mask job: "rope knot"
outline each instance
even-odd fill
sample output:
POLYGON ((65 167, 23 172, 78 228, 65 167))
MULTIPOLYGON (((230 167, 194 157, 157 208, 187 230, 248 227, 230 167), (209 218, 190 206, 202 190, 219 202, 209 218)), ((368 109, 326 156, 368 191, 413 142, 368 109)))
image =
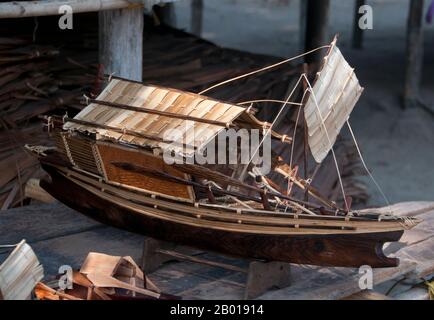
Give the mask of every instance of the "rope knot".
POLYGON ((108 78, 108 81, 111 82, 112 78, 115 73, 116 72, 114 72, 110 74, 108 78))
POLYGON ((89 102, 90 98, 86 95, 84 94, 83 96, 85 100, 86 105, 89 105, 89 102))

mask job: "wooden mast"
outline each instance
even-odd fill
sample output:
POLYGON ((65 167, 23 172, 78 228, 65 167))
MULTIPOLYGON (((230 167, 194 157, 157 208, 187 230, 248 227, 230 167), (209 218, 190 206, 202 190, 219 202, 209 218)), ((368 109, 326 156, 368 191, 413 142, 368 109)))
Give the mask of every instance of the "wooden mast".
MULTIPOLYGON (((303 154, 304 162, 304 177, 306 181, 308 178, 308 128, 306 120, 304 114, 304 109, 303 112, 303 134, 304 132, 303 150, 304 156, 303 154)), ((307 63, 303 64, 303 74, 304 72, 306 78, 310 77, 309 76, 308 67, 307 63)), ((303 92, 306 92, 308 89, 307 79, 303 79, 303 92)), ((309 192, 307 187, 305 191, 305 196, 304 200, 308 203, 309 196, 309 192)), ((307 101, 308 96, 306 94, 304 101, 302 101, 303 106, 304 106, 306 101, 307 101)))
POLYGON ((420 84, 422 75, 423 57, 423 47, 424 43, 423 30, 423 18, 424 0, 411 0, 408 19, 407 41, 406 75, 404 93, 404 104, 406 108, 417 106, 418 102, 420 84))
MULTIPOLYGON (((330 0, 308 0, 307 7, 307 19, 305 43, 305 53, 315 48, 319 47, 328 42, 328 25, 330 4, 330 0)), ((323 57, 321 51, 316 52, 306 56, 306 62, 309 63, 320 62, 323 57)))
POLYGON ((203 23, 203 0, 192 0, 191 5, 191 32, 196 35, 200 37, 202 33, 203 23))
POLYGON ((352 44, 353 48, 358 49, 362 49, 363 45, 363 41, 364 31, 360 28, 359 23, 359 18, 360 16, 359 11, 360 7, 361 7, 366 4, 366 0, 356 0, 355 3, 354 15, 353 30, 353 35, 352 44))

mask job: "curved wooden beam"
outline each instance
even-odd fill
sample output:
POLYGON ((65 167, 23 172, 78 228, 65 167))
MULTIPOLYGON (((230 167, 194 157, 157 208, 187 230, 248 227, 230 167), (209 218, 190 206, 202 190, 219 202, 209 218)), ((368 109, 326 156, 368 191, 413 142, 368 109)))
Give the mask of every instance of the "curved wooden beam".
POLYGON ((72 0, 65 0, 63 1, 56 0, 52 1, 21 1, 19 2, 15 1, 0 3, 0 18, 17 18, 54 15, 59 15, 59 8, 64 5, 67 5, 71 7, 74 13, 90 12, 108 10, 139 7, 137 6, 143 6, 142 1, 114 0, 92 0, 88 1, 72 0))

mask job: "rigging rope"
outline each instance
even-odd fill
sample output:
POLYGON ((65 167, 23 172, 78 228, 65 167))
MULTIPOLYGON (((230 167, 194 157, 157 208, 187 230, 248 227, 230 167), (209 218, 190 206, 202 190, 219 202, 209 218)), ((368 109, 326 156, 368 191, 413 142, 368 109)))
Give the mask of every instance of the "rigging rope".
MULTIPOLYGON (((330 145, 333 156, 343 197, 344 202, 347 209, 349 209, 343 184, 336 156, 323 118, 311 85, 305 74, 302 74, 299 78, 292 91, 287 98, 273 122, 264 136, 261 142, 251 157, 247 165, 245 166, 241 176, 244 176, 247 170, 249 165, 252 161, 258 151, 280 116, 294 93, 302 78, 305 79, 309 87, 309 91, 312 95, 316 106, 319 112, 322 124, 325 129, 325 132, 330 145)), ((279 62, 275 64, 267 66, 239 76, 232 78, 216 84, 198 93, 203 94, 209 91, 218 87, 229 83, 261 72, 266 71, 284 64, 325 48, 330 48, 331 45, 326 45, 314 49, 299 55, 279 62)), ((292 153, 291 156, 292 159, 292 153)))
POLYGON ((224 81, 216 84, 198 93, 201 95, 213 89, 223 85, 243 78, 262 72, 279 66, 302 57, 310 54, 325 48, 330 48, 330 45, 325 45, 327 46, 322 46, 309 51, 294 57, 286 59, 275 64, 264 67, 253 71, 224 81))
MULTIPOLYGON (((301 113, 301 111, 303 104, 301 103, 299 108, 298 109, 295 125, 293 134, 292 141, 290 157, 290 161, 289 166, 291 169, 292 171, 294 149, 295 147, 296 135, 298 124, 301 113)), ((289 192, 291 182, 289 178, 288 177, 287 192, 288 194, 289 192)), ((306 90, 303 95, 301 100, 299 101, 304 101, 305 95, 306 97, 307 90, 306 90)), ((285 211, 287 209, 286 207, 285 211)))
MULTIPOLYGON (((282 100, 268 99, 261 99, 259 100, 255 100, 240 102, 236 104, 239 105, 244 105, 254 103, 259 103, 263 102, 268 103, 276 103, 281 104, 286 102, 282 100)), ((301 103, 291 102, 286 103, 289 105, 299 106, 303 105, 301 103)))
MULTIPOLYGON (((297 113, 297 116, 294 130, 292 140, 291 152, 290 157, 290 168, 292 169, 293 160, 293 156, 295 143, 296 133, 300 116, 301 112, 302 105, 301 103, 297 113)), ((306 97, 307 90, 306 90, 303 95, 301 101, 304 101, 305 95, 306 97)))
POLYGON ((349 210, 349 209, 344 188, 339 167, 337 160, 329 134, 323 117, 320 109, 315 95, 313 91, 313 89, 307 77, 303 74, 302 77, 304 77, 309 88, 309 92, 310 92, 313 98, 314 103, 318 111, 319 116, 321 121, 321 123, 325 131, 326 136, 330 146, 330 149, 332 153, 337 172, 343 198, 345 205, 346 209, 349 210))
POLYGON ((273 122, 268 129, 268 130, 264 135, 263 139, 262 140, 258 146, 255 151, 251 156, 250 160, 249 161, 244 168, 241 177, 244 176, 250 164, 253 160, 265 140, 272 130, 273 127, 282 113, 286 106, 289 101, 293 95, 295 93, 296 89, 300 83, 302 78, 302 76, 300 76, 294 87, 291 92, 288 96, 275 118, 273 122))
POLYGON ((364 168, 373 182, 385 201, 388 206, 390 206, 390 203, 388 199, 382 189, 373 176, 367 166, 365 162, 360 149, 357 141, 349 121, 348 119, 346 122, 356 148, 361 161, 364 168))

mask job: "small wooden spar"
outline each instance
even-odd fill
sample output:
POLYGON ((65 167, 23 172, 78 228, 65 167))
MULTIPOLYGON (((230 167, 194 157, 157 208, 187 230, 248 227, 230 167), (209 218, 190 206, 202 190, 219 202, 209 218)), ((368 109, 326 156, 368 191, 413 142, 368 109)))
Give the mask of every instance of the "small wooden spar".
POLYGON ((86 99, 91 103, 107 106, 114 108, 117 108, 131 111, 140 112, 158 115, 167 117, 172 118, 185 120, 194 121, 205 123, 219 126, 233 128, 236 126, 231 123, 228 123, 220 121, 212 120, 194 116, 184 115, 176 113, 147 108, 145 107, 139 107, 123 104, 113 102, 94 99, 86 99))
POLYGON ((282 175, 289 180, 298 187, 306 191, 316 199, 328 207, 333 208, 340 210, 336 204, 322 196, 315 188, 310 185, 305 181, 294 176, 294 175, 290 174, 291 170, 288 165, 282 165, 284 166, 279 166, 274 170, 278 173, 282 175))
POLYGON ((180 146, 192 149, 195 149, 195 147, 181 143, 171 140, 165 140, 161 138, 150 135, 143 133, 127 129, 121 129, 103 124, 99 124, 94 122, 89 122, 89 121, 72 118, 67 118, 67 117, 63 120, 66 122, 71 122, 76 124, 88 126, 96 128, 104 129, 114 131, 118 133, 125 134, 133 136, 140 138, 152 140, 169 144, 179 144, 180 146))

